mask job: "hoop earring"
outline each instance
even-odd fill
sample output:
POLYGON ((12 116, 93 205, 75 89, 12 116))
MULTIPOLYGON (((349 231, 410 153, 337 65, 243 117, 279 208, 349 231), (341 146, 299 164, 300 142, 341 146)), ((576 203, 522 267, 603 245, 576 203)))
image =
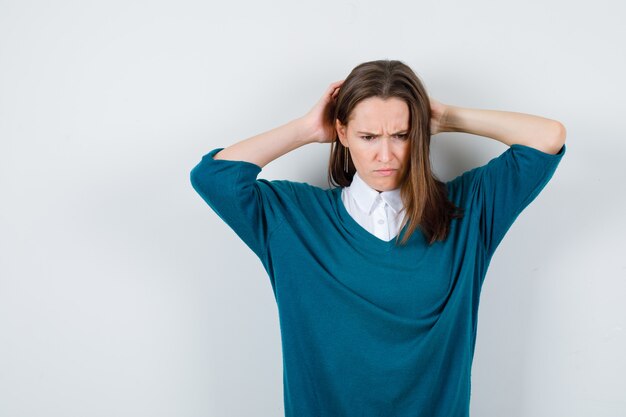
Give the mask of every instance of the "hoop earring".
POLYGON ((347 147, 344 147, 344 170, 347 174, 349 172, 349 168, 348 166, 349 164, 348 159, 348 155, 349 151, 347 147))

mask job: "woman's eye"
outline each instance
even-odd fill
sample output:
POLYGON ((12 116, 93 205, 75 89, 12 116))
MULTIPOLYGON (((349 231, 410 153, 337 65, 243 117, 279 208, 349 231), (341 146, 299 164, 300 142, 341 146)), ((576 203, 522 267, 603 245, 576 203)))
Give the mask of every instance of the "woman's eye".
MULTIPOLYGON (((367 141, 371 141, 374 136, 370 135, 364 135, 366 136, 361 136, 359 137, 367 141)), ((408 134, 400 134, 396 135, 393 135, 403 140, 407 138, 408 136, 408 134)))

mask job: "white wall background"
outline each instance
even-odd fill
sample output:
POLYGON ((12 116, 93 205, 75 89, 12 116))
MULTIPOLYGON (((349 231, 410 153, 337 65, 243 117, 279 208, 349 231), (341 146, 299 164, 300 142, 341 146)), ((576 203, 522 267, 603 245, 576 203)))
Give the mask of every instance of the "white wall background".
MULTIPOLYGON (((471 406, 473 417, 626 416, 626 296, 625 141, 623 132, 626 59, 623 2, 599 0, 590 4, 551 0, 515 2, 477 1, 414 2, 344 1, 214 3, 202 1, 0 1, 0 416, 278 416, 283 414, 281 346, 277 312, 268 278, 256 257, 192 190, 188 173, 205 153, 270 129, 308 112, 331 82, 344 78, 355 65, 372 59, 399 59, 413 67, 435 99, 454 105, 525 112, 559 120, 567 127, 567 152, 550 184, 516 221, 494 257, 482 293, 471 406)), ((436 135, 432 158, 441 179, 449 179, 502 153, 507 147, 488 138, 456 133, 436 135)), ((290 179, 325 186, 328 144, 302 147, 267 166, 259 177, 290 179)))

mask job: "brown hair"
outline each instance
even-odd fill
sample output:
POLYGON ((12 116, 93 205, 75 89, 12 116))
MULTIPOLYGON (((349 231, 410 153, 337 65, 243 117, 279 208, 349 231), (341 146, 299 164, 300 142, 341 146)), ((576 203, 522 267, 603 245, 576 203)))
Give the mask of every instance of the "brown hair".
MULTIPOLYGON (((400 244, 404 245, 418 226, 426 237, 427 242, 431 244, 438 240, 445 240, 449 232, 451 219, 463 217, 463 209, 455 206, 447 197, 447 185, 435 177, 431 169, 430 156, 430 103, 426 90, 419 78, 410 67, 398 60, 377 60, 359 64, 350 73, 341 86, 334 106, 329 109, 329 116, 335 128, 335 119, 346 127, 353 110, 360 101, 370 97, 385 99, 396 97, 406 102, 410 112, 408 138, 410 145, 408 166, 401 179, 401 196, 406 212, 401 229, 408 223, 408 227, 400 244)), ((350 156, 348 163, 349 171, 344 172, 344 154, 347 148, 339 141, 336 129, 331 147, 328 173, 329 184, 345 187, 351 184, 356 169, 350 156)), ((400 234, 396 238, 397 245, 400 234)))

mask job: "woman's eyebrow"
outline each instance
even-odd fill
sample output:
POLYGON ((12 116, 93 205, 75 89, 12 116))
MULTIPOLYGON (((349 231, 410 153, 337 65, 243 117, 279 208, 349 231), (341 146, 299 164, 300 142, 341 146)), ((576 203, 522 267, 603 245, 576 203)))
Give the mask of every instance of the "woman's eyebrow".
MULTIPOLYGON (((365 134, 374 136, 378 136, 380 135, 375 133, 363 131, 358 131, 355 133, 361 134, 365 134)), ((406 130, 403 130, 393 133, 394 135, 396 134, 407 133, 408 131, 408 129, 404 129, 406 130)))

